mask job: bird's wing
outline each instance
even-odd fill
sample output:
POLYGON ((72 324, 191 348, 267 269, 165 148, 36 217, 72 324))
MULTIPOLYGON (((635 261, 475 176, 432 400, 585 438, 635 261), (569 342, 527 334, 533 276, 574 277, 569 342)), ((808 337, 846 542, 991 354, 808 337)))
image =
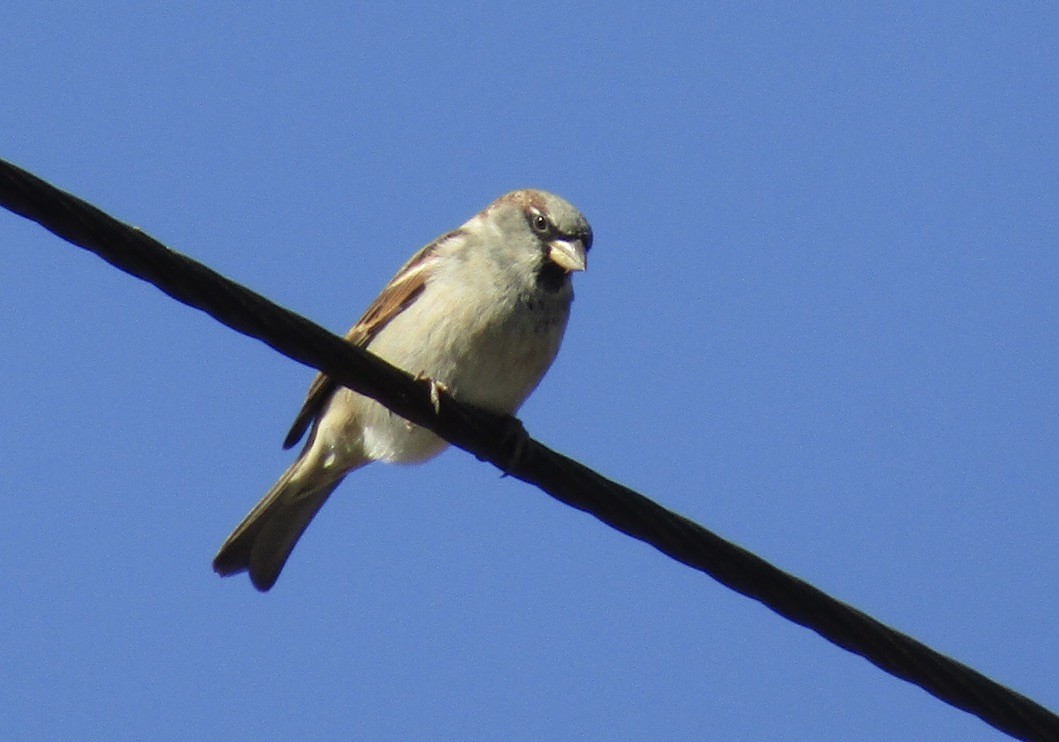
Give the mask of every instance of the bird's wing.
MULTIPOLYGON (((370 306, 361 318, 345 335, 346 340, 356 346, 366 347, 379 332, 395 317, 414 302, 424 289, 436 260, 438 245, 457 235, 458 230, 441 237, 417 252, 399 271, 370 306)), ((283 443, 284 448, 290 448, 300 440, 313 422, 317 420, 327 403, 339 386, 322 372, 317 374, 310 386, 306 398, 283 443)))

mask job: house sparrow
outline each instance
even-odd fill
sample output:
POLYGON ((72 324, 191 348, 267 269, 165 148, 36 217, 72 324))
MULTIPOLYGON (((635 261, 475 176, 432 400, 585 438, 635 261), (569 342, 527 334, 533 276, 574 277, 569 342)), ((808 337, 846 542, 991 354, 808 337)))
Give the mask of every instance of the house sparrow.
MULTIPOLYGON (((518 190, 501 197, 456 230, 445 234, 416 253, 388 284, 345 338, 408 372, 428 378, 459 400, 500 414, 513 414, 538 384, 556 356, 566 326, 573 294, 570 273, 584 270, 592 238, 591 228, 577 208, 558 196, 538 190, 518 190)), ((289 449, 309 430, 308 441, 297 459, 230 535, 213 560, 214 571, 226 576, 247 570, 256 589, 266 592, 274 585, 290 553, 316 513, 347 474, 371 462, 419 463, 438 454, 448 445, 428 430, 412 425, 374 401, 338 385, 322 373, 317 375, 283 445, 289 449)))

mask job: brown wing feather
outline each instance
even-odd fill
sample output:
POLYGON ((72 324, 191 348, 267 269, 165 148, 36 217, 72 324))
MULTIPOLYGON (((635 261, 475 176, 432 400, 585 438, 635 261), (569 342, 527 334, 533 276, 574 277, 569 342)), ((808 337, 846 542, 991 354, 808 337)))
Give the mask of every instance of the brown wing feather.
MULTIPOLYGON (((425 286, 437 247, 444 241, 457 235, 458 230, 447 234, 418 251, 400 270, 370 306, 361 318, 345 335, 345 339, 353 345, 366 347, 382 328, 421 294, 425 286)), ((302 438, 309 427, 318 417, 337 388, 337 384, 321 372, 317 374, 310 386, 306 398, 283 443, 285 449, 290 448, 302 438)))

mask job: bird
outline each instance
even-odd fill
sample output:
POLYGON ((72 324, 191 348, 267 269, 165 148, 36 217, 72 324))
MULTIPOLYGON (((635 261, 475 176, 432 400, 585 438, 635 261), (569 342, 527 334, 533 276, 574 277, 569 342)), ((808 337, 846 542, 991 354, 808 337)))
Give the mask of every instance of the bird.
MULTIPOLYGON (((593 238, 591 227, 580 211, 565 199, 543 190, 521 189, 501 196, 458 228, 431 241, 404 264, 345 337, 347 341, 448 392, 454 399, 498 414, 513 415, 539 383, 555 359, 567 326, 573 295, 571 274, 585 270, 593 238)), ((289 450, 309 432, 301 453, 227 538, 213 560, 214 571, 223 576, 247 572, 254 587, 264 593, 274 586, 294 547, 332 493, 350 473, 374 461, 407 464, 421 463, 439 454, 448 444, 426 429, 407 422, 378 403, 336 383, 320 372, 312 384, 283 444, 289 450)))

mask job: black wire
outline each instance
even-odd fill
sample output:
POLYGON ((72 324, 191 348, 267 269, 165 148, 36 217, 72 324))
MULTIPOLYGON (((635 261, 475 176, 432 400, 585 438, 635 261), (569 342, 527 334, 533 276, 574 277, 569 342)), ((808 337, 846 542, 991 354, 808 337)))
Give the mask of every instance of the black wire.
POLYGON ((560 500, 708 575, 894 675, 916 685, 949 704, 973 714, 1001 731, 1026 740, 1059 740, 1059 718, 1048 709, 849 606, 681 516, 522 435, 520 424, 513 418, 501 418, 445 398, 436 413, 428 386, 302 317, 229 280, 77 198, 0 159, 0 205, 36 222, 69 242, 93 252, 121 270, 149 282, 177 300, 205 312, 231 328, 262 341, 288 357, 326 372, 335 381, 373 398, 408 419, 560 500))

